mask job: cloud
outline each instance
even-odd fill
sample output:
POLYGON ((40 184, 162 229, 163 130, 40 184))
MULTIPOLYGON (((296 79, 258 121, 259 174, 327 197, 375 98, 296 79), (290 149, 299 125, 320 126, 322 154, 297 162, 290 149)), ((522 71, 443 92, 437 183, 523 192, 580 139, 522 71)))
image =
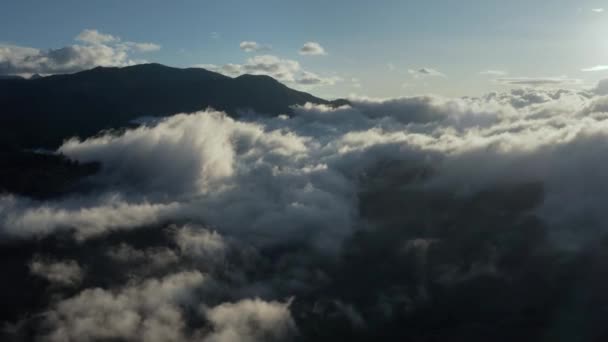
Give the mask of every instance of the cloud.
POLYGON ((282 82, 295 82, 297 74, 300 72, 301 68, 299 62, 287 59, 282 59, 272 55, 259 55, 247 59, 246 64, 227 64, 219 67, 215 70, 229 76, 238 76, 243 74, 264 75, 270 76, 282 82))
POLYGON ((0 196, 0 219, 3 233, 18 237, 43 236, 55 233, 59 231, 74 231, 77 239, 86 239, 104 234, 111 231, 127 229, 162 221, 163 216, 178 208, 178 203, 149 203, 145 201, 141 202, 131 203, 114 194, 104 194, 92 199, 87 203, 74 198, 52 203, 37 203, 27 199, 22 199, 11 196, 0 196))
POLYGON ((105 34, 101 33, 97 30, 85 29, 76 37, 76 40, 86 43, 95 44, 105 44, 120 41, 120 38, 113 36, 109 34, 105 34))
POLYGON ((408 72, 411 75, 416 78, 431 77, 446 77, 446 75, 432 68, 422 67, 424 68, 416 69, 409 69, 408 72))
POLYGON ((8 45, 0 45, 0 74, 46 74, 71 73, 88 69, 98 66, 125 66, 143 62, 131 58, 130 53, 135 52, 150 52, 160 50, 160 45, 149 43, 142 43, 123 41, 119 38, 108 34, 104 34, 94 30, 84 30, 75 39, 82 43, 55 49, 43 50, 32 48, 8 45))
POLYGON ((608 95, 608 79, 604 79, 604 80, 599 81, 595 88, 593 90, 594 93, 598 95, 608 95))
POLYGON ((580 70, 584 72, 588 72, 603 71, 608 70, 608 65, 598 65, 591 67, 582 69, 580 70))
POLYGON ((196 271, 183 271, 156 278, 152 277, 142 280, 133 280, 124 285, 112 290, 97 288, 86 289, 72 297, 58 301, 43 315, 41 324, 45 327, 45 332, 38 337, 45 341, 68 341, 72 340, 89 341, 116 339, 131 341, 179 341, 190 340, 213 341, 283 341, 295 335, 297 329, 289 309, 290 301, 285 303, 255 299, 244 299, 233 303, 229 302, 209 305, 201 295, 213 280, 209 276, 196 271), (209 321, 209 326, 201 326, 203 318, 209 321))
POLYGON ((496 79, 496 81, 503 84, 512 85, 516 85, 538 87, 553 86, 555 87, 571 85, 578 85, 582 83, 582 80, 578 79, 574 79, 561 76, 563 77, 541 77, 537 78, 531 77, 516 77, 500 78, 496 79))
POLYGON ((283 59, 273 55, 259 55, 247 59, 244 64, 226 64, 221 66, 206 64, 196 66, 201 67, 218 72, 228 76, 235 77, 245 74, 260 75, 268 75, 283 83, 306 86, 316 86, 333 85, 342 80, 340 77, 325 77, 303 69, 298 61, 287 59, 283 59))
POLYGON ((321 55, 325 55, 327 54, 325 50, 319 43, 315 42, 307 42, 300 48, 299 53, 301 55, 317 56, 321 55))
POLYGON ((71 73, 91 68, 97 66, 125 66, 137 63, 129 58, 126 51, 103 45, 74 45, 67 47, 43 51, 41 50, 11 46, 0 46, 0 74, 31 74, 35 73, 44 74, 71 73))
MULTIPOLYGON (((65 143, 58 151, 80 162, 98 161, 105 165, 95 181, 106 186, 97 196, 90 198, 68 198, 47 203, 39 203, 9 196, 3 198, 0 216, 4 234, 18 236, 47 235, 57 231, 72 231, 82 240, 110 232, 131 229, 148 225, 181 222, 199 223, 218 233, 235 236, 256 246, 266 246, 296 239, 330 251, 357 225, 357 194, 356 180, 365 169, 382 159, 418 158, 418 154, 436 155, 447 162, 478 149, 491 148, 486 155, 493 165, 501 165, 492 158, 502 159, 504 149, 517 159, 533 150, 564 143, 562 136, 571 137, 575 129, 594 130, 601 126, 600 118, 580 120, 581 112, 602 113, 602 102, 591 102, 587 94, 563 90, 552 91, 516 89, 509 93, 489 94, 483 98, 447 99, 431 96, 380 100, 351 99, 351 107, 332 108, 310 105, 295 108, 295 116, 290 119, 270 119, 253 122, 237 121, 214 111, 172 116, 154 125, 126 130, 118 135, 108 134, 82 141, 72 140, 65 143)), ((190 241, 215 241, 211 233, 193 236, 184 230, 190 241)), ((180 242, 184 250, 205 250, 205 245, 196 248, 180 242)), ((487 178, 480 176, 466 183, 487 178)))
POLYGON ((480 75, 497 76, 504 76, 508 75, 508 73, 507 71, 499 70, 484 70, 479 73, 480 75))
MULTIPOLYGON (((561 311, 560 295, 601 282, 604 276, 592 266, 577 278, 580 263, 603 266, 602 238, 607 235, 604 203, 608 202, 608 164, 602 162, 608 147, 608 102, 603 81, 593 90, 527 87, 463 98, 424 96, 381 99, 352 98, 342 107, 310 104, 295 107, 291 116, 272 117, 254 115, 236 120, 214 110, 171 116, 143 126, 102 133, 87 140, 68 139, 57 152, 78 161, 100 161, 102 170, 86 182, 95 190, 40 202, 7 194, 0 199, 0 226, 4 242, 22 253, 41 253, 45 258, 25 258, 14 265, 36 265, 38 277, 72 279, 73 262, 87 273, 80 286, 69 291, 54 284, 39 292, 43 298, 33 310, 24 305, 18 313, 37 313, 14 327, 50 340, 156 340, 249 341, 297 338, 316 340, 355 335, 377 340, 389 333, 421 340, 425 333, 404 324, 413 320, 438 327, 437 337, 454 337, 454 330, 441 328, 442 312, 461 315, 466 322, 477 322, 490 314, 500 317, 500 323, 487 322, 490 331, 501 336, 503 324, 520 324, 520 317, 504 316, 505 308, 545 307, 534 315, 551 321, 561 311), (480 303, 481 311, 461 309, 471 297, 480 303), (563 279, 578 279, 575 288, 563 279), (497 292, 508 299, 496 303, 497 292)), ((26 278, 18 293, 27 293, 33 282, 26 278)), ((528 336, 531 332, 514 330, 514 337, 528 336)), ((544 325, 532 333, 546 333, 544 325)))
POLYGON ((591 10, 592 12, 599 13, 603 13, 605 11, 604 8, 595 8, 591 10))
POLYGON ((135 282, 115 291, 110 291, 99 288, 88 289, 71 298, 60 301, 48 312, 44 314, 44 323, 49 332, 42 337, 47 341, 91 341, 117 339, 132 341, 178 341, 186 339, 184 318, 182 308, 193 304, 196 289, 204 285, 205 277, 197 271, 172 274, 161 279, 148 279, 142 282, 135 282))
POLYGON ((60 261, 56 261, 46 260, 40 257, 37 257, 29 263, 30 272, 34 275, 44 278, 53 284, 61 286, 77 286, 81 283, 84 276, 84 273, 76 261, 72 260, 60 261))
POLYGON ((343 80, 339 77, 322 77, 314 73, 306 71, 302 71, 301 75, 299 77, 296 81, 298 84, 305 85, 315 86, 324 85, 334 85, 338 82, 343 80))
POLYGON ((244 41, 240 43, 240 47, 243 51, 248 52, 252 52, 267 51, 272 49, 270 47, 265 45, 261 45, 254 41, 244 41))
POLYGON ((157 51, 161 49, 161 46, 157 44, 153 43, 143 43, 125 42, 126 46, 142 53, 151 52, 157 51))
POLYGON ((179 248, 181 254, 192 258, 209 261, 220 262, 224 259, 228 248, 223 237, 216 232, 207 230, 203 228, 190 226, 185 226, 175 230, 175 241, 179 248))
POLYGON ((295 336, 297 330, 289 309, 290 303, 266 302, 259 299, 250 300, 248 299, 233 303, 226 303, 206 310, 205 314, 213 326, 213 332, 204 339, 205 342, 218 342, 241 341, 253 342, 258 341, 284 341, 295 336))
POLYGON ((118 263, 136 265, 141 264, 147 270, 153 270, 166 268, 168 266, 177 264, 180 261, 178 255, 171 249, 164 247, 153 247, 142 250, 133 247, 125 243, 121 243, 120 245, 109 248, 106 255, 114 261, 118 263))

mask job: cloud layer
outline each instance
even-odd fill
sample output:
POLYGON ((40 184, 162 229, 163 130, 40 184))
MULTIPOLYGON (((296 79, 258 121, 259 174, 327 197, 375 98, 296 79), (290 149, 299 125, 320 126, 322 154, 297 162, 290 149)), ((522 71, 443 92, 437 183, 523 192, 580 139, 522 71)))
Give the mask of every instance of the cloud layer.
MULTIPOLYGON (((604 204, 608 199, 608 164, 601 162, 608 151, 608 103, 603 82, 594 91, 524 88, 472 98, 425 96, 388 99, 351 98, 348 105, 337 107, 310 104, 294 107, 294 114, 270 118, 252 114, 237 120, 214 110, 170 116, 156 122, 80 140, 68 140, 56 151, 80 162, 99 161, 103 169, 86 181, 92 190, 42 202, 7 194, 0 197, 0 229, 4 244, 34 251, 21 260, 27 269, 23 283, 44 288, 46 294, 31 315, 16 315, 4 332, 14 337, 29 333, 42 341, 94 341, 114 339, 132 341, 234 341, 335 340, 339 338, 424 340, 430 330, 440 338, 459 336, 512 340, 559 333, 562 297, 574 294, 569 312, 592 315, 607 299, 592 286, 602 288, 607 282, 600 271, 605 259, 600 241, 607 236, 604 204), (522 316, 530 312, 543 324, 521 327, 522 316), (442 324, 450 317, 462 317, 456 328, 442 324), (578 298, 584 293, 594 293, 594 301, 578 298)), ((582 330, 599 337, 603 325, 591 322, 582 330)), ((115 38, 88 34, 83 39, 105 42, 115 38)))

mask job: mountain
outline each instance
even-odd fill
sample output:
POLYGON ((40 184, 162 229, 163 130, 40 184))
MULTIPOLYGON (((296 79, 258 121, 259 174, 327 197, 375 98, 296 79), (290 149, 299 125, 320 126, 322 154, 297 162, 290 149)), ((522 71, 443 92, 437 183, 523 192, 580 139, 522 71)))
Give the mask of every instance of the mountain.
POLYGON ((0 80, 24 80, 24 78, 20 76, 14 75, 0 75, 0 80))
POLYGON ((0 79, 0 143, 23 147, 56 147, 66 138, 73 136, 88 137, 104 129, 124 127, 137 117, 160 117, 182 112, 193 112, 210 107, 227 112, 230 116, 238 116, 240 111, 250 109, 262 114, 272 116, 284 113, 291 113, 291 107, 309 102, 320 104, 335 105, 345 104, 344 99, 332 102, 287 87, 269 76, 244 75, 234 78, 200 68, 179 69, 158 64, 142 64, 123 68, 109 67, 100 67, 76 73, 29 79, 0 79))

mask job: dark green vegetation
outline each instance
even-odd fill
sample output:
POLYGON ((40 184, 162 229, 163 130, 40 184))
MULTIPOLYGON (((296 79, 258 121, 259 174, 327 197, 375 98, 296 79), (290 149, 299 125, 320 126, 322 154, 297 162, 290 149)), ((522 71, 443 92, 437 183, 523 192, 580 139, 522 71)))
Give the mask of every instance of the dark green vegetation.
POLYGON ((443 190, 421 189, 415 185, 420 180, 431 176, 428 169, 388 163, 369 173, 370 177, 362 181, 363 190, 360 194, 360 214, 369 224, 369 229, 357 231, 345 244, 340 261, 325 270, 333 279, 325 286, 295 301, 294 309, 300 328, 307 334, 303 340, 322 341, 348 340, 355 341, 607 341, 608 333, 601 313, 608 305, 608 296, 603 289, 608 285, 607 239, 597 241, 579 250, 567 250, 557 247, 548 227, 534 214, 534 209, 543 201, 544 189, 541 183, 499 185, 470 196, 464 196, 443 190), (355 314, 343 308, 347 302, 357 310, 355 314), (312 316, 311 310, 321 313, 312 316))
POLYGON ((65 139, 73 136, 88 137, 104 129, 123 127, 138 117, 160 117, 182 112, 191 112, 212 108, 226 112, 232 116, 238 116, 241 111, 253 110, 258 113, 268 115, 291 113, 291 107, 309 102, 320 104, 344 104, 344 100, 330 102, 306 93, 291 89, 270 77, 248 75, 232 78, 200 68, 179 69, 156 64, 145 64, 121 68, 107 68, 101 67, 73 74, 51 76, 27 80, 18 78, 0 79, 0 142, 8 143, 26 147, 56 147, 65 139))
POLYGON ((81 164, 76 161, 70 160, 63 156, 9 148, 2 148, 0 152, 0 193, 14 193, 38 199, 45 199, 58 196, 79 190, 80 180, 98 171, 99 165, 95 163, 81 164))

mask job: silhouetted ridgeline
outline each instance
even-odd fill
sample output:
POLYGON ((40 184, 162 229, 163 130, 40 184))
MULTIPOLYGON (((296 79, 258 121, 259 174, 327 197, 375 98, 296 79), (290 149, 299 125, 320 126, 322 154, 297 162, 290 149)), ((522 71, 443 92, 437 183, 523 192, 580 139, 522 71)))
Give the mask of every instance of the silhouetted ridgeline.
POLYGON ((20 78, 0 78, 0 126, 1 140, 18 146, 35 147, 54 147, 70 136, 91 136, 103 129, 125 126, 133 119, 144 116, 164 116, 182 112, 193 112, 211 107, 236 116, 240 110, 252 109, 258 113, 273 115, 291 112, 291 106, 304 104, 308 102, 320 104, 344 104, 345 100, 331 102, 306 93, 291 89, 268 76, 245 75, 232 78, 200 68, 179 69, 156 64, 144 64, 121 68, 111 68, 99 67, 82 72, 27 80, 20 78))

